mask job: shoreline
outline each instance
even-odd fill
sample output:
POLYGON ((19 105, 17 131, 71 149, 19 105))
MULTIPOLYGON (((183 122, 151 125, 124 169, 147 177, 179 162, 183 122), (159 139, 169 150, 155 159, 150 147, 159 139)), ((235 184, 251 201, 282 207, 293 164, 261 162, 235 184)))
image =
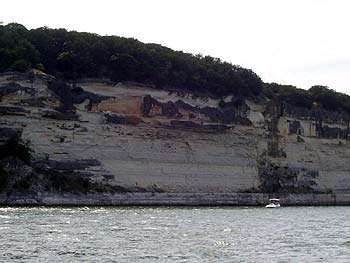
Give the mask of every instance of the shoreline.
POLYGON ((267 204, 270 198, 280 198, 282 206, 331 206, 350 205, 350 194, 282 194, 276 195, 265 193, 153 193, 147 192, 145 193, 102 194, 91 193, 87 194, 40 194, 36 196, 16 195, 10 196, 0 195, 0 206, 93 206, 263 206, 267 204))

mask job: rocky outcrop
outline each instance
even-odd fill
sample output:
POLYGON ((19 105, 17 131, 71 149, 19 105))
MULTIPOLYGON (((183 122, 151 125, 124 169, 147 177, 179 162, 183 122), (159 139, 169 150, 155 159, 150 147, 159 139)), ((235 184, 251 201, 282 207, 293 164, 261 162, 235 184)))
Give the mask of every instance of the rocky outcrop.
POLYGON ((0 86, 0 99, 5 97, 6 96, 10 97, 11 96, 20 96, 24 94, 28 94, 32 96, 35 94, 35 90, 32 88, 28 87, 24 87, 19 84, 15 82, 10 82, 0 86))
POLYGON ((105 115, 106 123, 110 124, 114 124, 131 125, 138 125, 141 121, 141 119, 135 116, 124 116, 116 114, 106 113, 105 115))
POLYGON ((350 164, 349 127, 343 115, 331 114, 321 115, 313 113, 312 109, 305 111, 262 98, 251 100, 231 96, 218 99, 197 97, 192 94, 169 92, 136 84, 113 83, 104 81, 88 80, 71 84, 39 73, 31 77, 25 74, 9 73, 0 76, 0 144, 7 144, 8 138, 15 137, 28 142, 33 151, 31 162, 25 162, 13 155, 1 157, 1 170, 9 176, 7 185, 0 194, 0 202, 16 203, 33 201, 39 203, 68 203, 72 199, 77 203, 96 204, 158 204, 164 200, 164 204, 241 204, 259 204, 267 202, 266 197, 282 196, 290 204, 313 204, 324 197, 324 203, 350 203, 350 164))
POLYGON ((196 132, 215 133, 221 133, 231 128, 230 127, 230 126, 223 124, 199 124, 191 121, 187 121, 171 120, 169 128, 170 128, 178 130, 184 130, 196 132))
POLYGON ((24 114, 29 113, 29 111, 24 109, 25 108, 20 107, 10 106, 0 106, 0 115, 26 115, 24 114))

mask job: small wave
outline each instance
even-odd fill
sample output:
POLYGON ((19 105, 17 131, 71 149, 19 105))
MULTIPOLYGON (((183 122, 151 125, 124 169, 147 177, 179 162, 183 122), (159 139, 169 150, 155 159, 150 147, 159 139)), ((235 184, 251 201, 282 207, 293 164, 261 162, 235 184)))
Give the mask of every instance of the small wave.
POLYGON ((7 212, 18 211, 22 208, 12 207, 0 207, 0 212, 7 212))
POLYGON ((61 251, 56 254, 60 256, 65 255, 72 255, 76 257, 85 256, 86 254, 85 252, 73 251, 61 251))
POLYGON ((160 230, 158 229, 160 228, 152 227, 147 227, 143 228, 143 230, 148 231, 160 230))
POLYGON ((231 246, 231 243, 226 241, 217 241, 214 243, 214 247, 226 247, 231 246))
POLYGON ((129 229, 124 227, 119 227, 113 226, 112 228, 111 226, 111 231, 125 231, 129 229))
POLYGON ((149 259, 147 260, 155 259, 159 259, 160 257, 159 256, 151 255, 142 255, 144 256, 139 256, 140 259, 144 260, 149 259))

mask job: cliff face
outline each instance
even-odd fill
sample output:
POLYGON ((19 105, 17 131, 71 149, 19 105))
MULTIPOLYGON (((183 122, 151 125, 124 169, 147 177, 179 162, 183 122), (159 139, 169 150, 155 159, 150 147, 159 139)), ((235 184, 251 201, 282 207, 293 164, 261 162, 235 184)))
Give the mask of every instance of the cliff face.
MULTIPOLYGON (((26 181, 30 182, 24 189, 14 190, 8 184, 3 192, 10 196, 15 193, 75 193, 79 194, 96 193, 138 193, 142 192, 163 193, 272 193, 276 195, 289 193, 302 194, 350 194, 350 158, 349 123, 340 116, 328 114, 324 119, 313 111, 296 112, 277 101, 258 100, 252 101, 240 98, 228 97, 220 100, 196 97, 192 94, 162 91, 134 83, 114 84, 107 81, 85 80, 72 86, 39 72, 31 74, 1 74, 0 79, 0 141, 5 144, 11 130, 20 133, 23 140, 29 140, 34 153, 31 163, 20 167, 27 167, 26 181)), ((11 161, 2 160, 6 171, 13 177, 17 169, 11 161)))

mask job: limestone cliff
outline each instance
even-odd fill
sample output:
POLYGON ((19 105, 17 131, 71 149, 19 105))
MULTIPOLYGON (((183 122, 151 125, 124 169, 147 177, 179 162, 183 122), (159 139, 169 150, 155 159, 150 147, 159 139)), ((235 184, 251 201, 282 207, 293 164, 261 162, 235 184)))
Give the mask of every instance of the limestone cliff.
POLYGON ((28 196, 40 201, 40 196, 74 194, 78 196, 104 194, 123 196, 123 200, 132 193, 149 193, 162 195, 187 194, 246 194, 251 196, 264 193, 281 196, 291 194, 322 194, 341 197, 344 203, 350 203, 350 136, 349 122, 341 116, 331 113, 320 114, 315 109, 301 112, 278 101, 264 98, 245 99, 231 96, 219 99, 203 97, 177 91, 158 90, 138 83, 113 83, 107 80, 84 80, 70 84, 38 71, 28 74, 6 73, 0 74, 0 145, 5 145, 14 134, 22 140, 28 141, 33 151, 30 163, 23 163, 15 158, 6 158, 0 161, 9 179, 1 191, 2 200, 10 200, 28 196))

